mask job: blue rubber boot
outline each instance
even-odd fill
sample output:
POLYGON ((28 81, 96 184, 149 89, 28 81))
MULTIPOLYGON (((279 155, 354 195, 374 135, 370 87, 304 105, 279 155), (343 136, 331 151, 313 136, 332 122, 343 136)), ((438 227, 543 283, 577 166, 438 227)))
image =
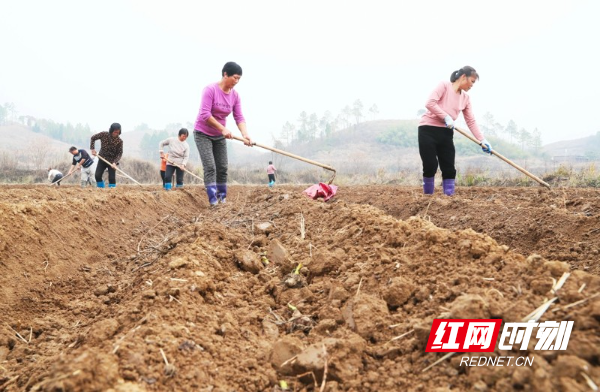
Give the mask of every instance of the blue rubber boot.
POLYGON ((443 182, 443 191, 445 195, 450 196, 454 195, 455 191, 455 179, 444 179, 443 182))
POLYGON ((104 181, 100 181, 96 183, 98 188, 104 188, 105 186, 105 185, 104 181))
POLYGON ((214 185, 208 185, 206 186, 206 190, 209 202, 211 206, 213 206, 217 205, 218 201, 217 194, 217 186, 213 184, 214 185))
POLYGON ((164 189, 168 191, 172 189, 172 183, 166 183, 164 187, 164 189))
POLYGON ((216 185, 217 191, 216 195, 218 200, 219 201, 222 203, 226 203, 227 189, 227 185, 225 184, 218 184, 216 185))
POLYGON ((110 184, 109 182, 109 188, 116 188, 116 184, 110 184))
POLYGON ((434 192, 435 187, 434 182, 435 178, 433 177, 423 177, 423 190, 424 194, 433 194, 434 192))

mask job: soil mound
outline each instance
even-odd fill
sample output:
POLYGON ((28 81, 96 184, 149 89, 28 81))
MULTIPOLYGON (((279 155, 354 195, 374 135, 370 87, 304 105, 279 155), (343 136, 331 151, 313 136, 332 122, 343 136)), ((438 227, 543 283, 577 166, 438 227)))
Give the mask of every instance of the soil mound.
MULTIPOLYGON (((451 199, 422 197, 413 190, 389 188, 396 199, 383 195, 360 201, 362 189, 348 188, 329 204, 306 199, 294 188, 232 187, 227 204, 210 209, 200 188, 168 192, 123 187, 110 191, 6 187, 0 206, 0 289, 3 317, 0 339, 0 390, 61 391, 281 391, 281 379, 293 390, 343 390, 366 391, 406 390, 425 391, 585 390, 600 379, 600 277, 553 258, 519 253, 491 236, 470 229, 436 227, 431 221, 456 222, 469 213, 473 222, 485 206, 496 203, 484 189, 480 204, 473 201, 477 192, 451 199), (575 321, 567 351, 534 351, 537 338, 533 337, 527 350, 508 352, 497 349, 491 356, 527 356, 534 359, 531 367, 461 367, 460 353, 426 370, 443 355, 424 351, 433 318, 501 318, 506 322, 523 320, 551 298, 554 302, 539 320, 575 321), (401 210, 415 211, 401 221, 396 216, 401 210), (395 214, 384 211, 395 205, 395 214)), ((510 210, 509 203, 521 197, 511 190, 494 213, 510 210)), ((570 240, 557 235, 552 243, 559 248, 570 240)), ((506 221, 500 231, 508 235, 513 223, 506 221)), ((544 233, 537 242, 552 242, 551 233, 544 233)), ((554 220, 565 218, 557 206, 554 220)), ((574 232, 586 232, 588 221, 574 232)), ((574 262, 587 263, 586 255, 574 262)))

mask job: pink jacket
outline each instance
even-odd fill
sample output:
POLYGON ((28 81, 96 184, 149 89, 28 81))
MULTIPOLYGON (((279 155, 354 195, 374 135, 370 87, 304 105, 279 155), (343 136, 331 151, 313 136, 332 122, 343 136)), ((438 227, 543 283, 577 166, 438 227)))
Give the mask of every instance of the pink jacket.
POLYGON ((446 127, 444 119, 448 114, 455 122, 461 111, 463 113, 465 120, 470 130, 477 140, 482 141, 484 137, 477 124, 473 114, 469 96, 463 90, 459 93, 455 92, 450 81, 446 81, 439 84, 430 95, 426 103, 427 112, 422 117, 419 125, 426 125, 440 127, 446 127))

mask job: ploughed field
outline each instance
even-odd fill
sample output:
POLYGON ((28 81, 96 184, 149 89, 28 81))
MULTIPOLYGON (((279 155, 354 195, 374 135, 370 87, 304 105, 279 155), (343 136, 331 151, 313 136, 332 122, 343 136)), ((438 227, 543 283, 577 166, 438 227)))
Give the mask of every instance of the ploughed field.
POLYGON ((466 391, 589 391, 600 382, 600 191, 589 189, 498 188, 458 188, 455 197, 423 196, 417 187, 375 186, 341 186, 336 197, 327 203, 307 199, 299 186, 231 186, 227 204, 209 209, 203 188, 192 186, 166 193, 157 186, 119 186, 111 190, 4 185, 0 189, 0 391, 281 391, 284 380, 291 391, 466 391), (460 358, 484 353, 456 354, 434 365, 445 354, 424 352, 434 318, 523 320, 541 305, 556 298, 539 320, 574 321, 567 351, 534 350, 537 338, 533 335, 527 350, 499 350, 486 356, 529 357, 531 366, 464 366, 460 358))

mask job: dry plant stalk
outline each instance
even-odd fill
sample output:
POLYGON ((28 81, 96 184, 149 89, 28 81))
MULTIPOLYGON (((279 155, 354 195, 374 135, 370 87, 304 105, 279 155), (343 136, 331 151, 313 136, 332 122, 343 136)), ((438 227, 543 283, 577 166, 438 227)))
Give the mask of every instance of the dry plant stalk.
POLYGON ((363 279, 361 276, 361 279, 360 279, 356 294, 355 295, 355 300, 357 300, 359 295, 361 286, 362 284, 363 279))
POLYGON ((169 363, 164 352, 162 348, 160 348, 160 352, 165 363, 165 367, 164 371, 166 376, 169 377, 173 376, 175 374, 176 370, 175 366, 169 363))
POLYGON ((497 293, 501 296, 500 297, 504 298, 504 296, 498 289, 492 288, 490 289, 485 292, 486 293, 486 297, 489 293, 497 293))
POLYGON ((586 381, 586 382, 593 392, 594 391, 599 391, 599 388, 595 383, 586 373, 582 372, 580 373, 582 376, 586 381))
POLYGON ((327 376, 328 368, 327 351, 325 345, 323 344, 322 346, 324 358, 324 372, 322 381, 320 389, 320 392, 324 392, 326 384, 326 380, 327 376))
POLYGON ((431 204, 433 200, 433 198, 431 198, 427 206, 423 215, 423 218, 421 219, 427 219, 427 213, 431 204))
POLYGON ((388 342, 390 342, 403 338, 403 337, 408 335, 412 333, 413 332, 415 331, 413 330, 411 330, 405 333, 400 335, 393 338, 388 342))
MULTIPOLYGON (((313 379, 314 385, 314 389, 315 391, 318 387, 318 385, 316 377, 312 371, 308 371, 310 372, 303 373, 296 376, 296 379, 299 380, 303 377, 306 376, 311 375, 313 379)), ((294 392, 298 391, 297 390, 297 385, 298 383, 296 381, 294 388, 294 392)))
POLYGON ((579 305, 588 301, 589 300, 594 298, 600 295, 600 293, 597 293, 593 295, 592 296, 581 300, 570 304, 564 307, 565 310, 572 307, 579 305))
POLYGON ((455 354, 455 352, 450 352, 445 355, 427 367, 422 370, 422 372, 425 372, 431 368, 442 362, 455 354))
POLYGON ((305 221, 302 211, 300 214, 300 229, 301 239, 304 240, 305 238, 305 221))
POLYGON ((570 275, 570 273, 565 272, 558 281, 558 282, 555 283, 551 291, 554 294, 561 288, 569 277, 570 275))
POLYGON ((16 334, 20 340, 24 342, 25 344, 29 344, 29 342, 24 338, 15 330, 8 324, 5 325, 16 334))
POLYGON ((149 230, 141 237, 137 247, 138 254, 141 250, 140 249, 140 246, 142 242, 148 233, 153 231, 157 227, 164 221, 172 215, 169 214, 164 217, 153 227, 149 230))
POLYGON ((527 322, 531 320, 536 321, 537 321, 558 298, 559 297, 555 297, 549 300, 548 300, 535 310, 524 318, 523 317, 522 322, 527 322))

